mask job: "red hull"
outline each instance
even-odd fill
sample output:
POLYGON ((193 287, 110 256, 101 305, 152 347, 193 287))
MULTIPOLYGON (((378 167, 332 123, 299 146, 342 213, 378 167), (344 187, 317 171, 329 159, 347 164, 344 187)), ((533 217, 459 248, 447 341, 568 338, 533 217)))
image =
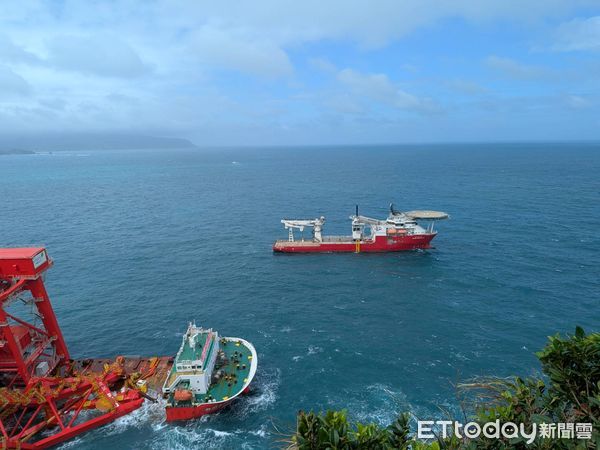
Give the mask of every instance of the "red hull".
MULTIPOLYGON (((187 406, 166 407, 166 418, 167 422, 180 421, 194 419, 209 414, 216 413, 236 400, 237 396, 224 401, 216 403, 207 403, 196 406, 192 406, 186 407, 187 406)), ((247 394, 251 386, 247 386, 242 392, 241 394, 247 394)))
POLYGON ((167 422, 188 420, 198 418, 205 415, 215 413, 221 410, 231 402, 231 399, 230 401, 215 403, 209 403, 196 406, 184 407, 166 407, 166 418, 167 422))
POLYGON ((287 241, 277 241, 273 247, 273 252, 294 253, 336 253, 340 252, 351 253, 374 252, 392 252, 431 248, 430 243, 437 233, 427 233, 394 237, 378 236, 374 241, 362 241, 358 244, 353 241, 326 242, 302 241, 291 242, 287 241))
POLYGON ((166 406, 166 418, 167 422, 181 421, 193 419, 209 414, 217 413, 237 399, 241 395, 247 395, 250 391, 250 385, 248 385, 237 395, 225 401, 213 403, 207 403, 195 406, 166 406))

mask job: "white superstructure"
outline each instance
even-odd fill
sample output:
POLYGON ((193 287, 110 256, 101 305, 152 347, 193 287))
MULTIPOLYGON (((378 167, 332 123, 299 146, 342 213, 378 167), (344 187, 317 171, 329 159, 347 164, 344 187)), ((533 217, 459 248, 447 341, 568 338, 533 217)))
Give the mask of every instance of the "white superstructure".
POLYGON ((183 337, 182 343, 177 353, 172 371, 163 386, 163 393, 167 394, 173 391, 181 381, 189 383, 188 389, 195 394, 205 394, 210 387, 211 377, 220 348, 219 345, 219 337, 217 332, 210 329, 205 329, 190 323, 186 332, 183 337))

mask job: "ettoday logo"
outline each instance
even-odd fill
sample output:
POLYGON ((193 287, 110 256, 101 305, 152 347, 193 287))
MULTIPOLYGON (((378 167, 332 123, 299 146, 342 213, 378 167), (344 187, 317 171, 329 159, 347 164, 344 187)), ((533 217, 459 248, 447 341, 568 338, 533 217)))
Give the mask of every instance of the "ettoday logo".
POLYGON ((457 421, 450 421, 440 420, 438 421, 418 421, 417 438, 422 439, 433 439, 437 437, 446 438, 453 435, 459 438, 477 439, 482 436, 491 439, 523 439, 528 444, 533 443, 537 438, 548 439, 558 438, 563 439, 592 439, 592 423, 535 423, 528 427, 523 424, 508 422, 502 423, 498 420, 482 424, 475 422, 462 423, 457 421))

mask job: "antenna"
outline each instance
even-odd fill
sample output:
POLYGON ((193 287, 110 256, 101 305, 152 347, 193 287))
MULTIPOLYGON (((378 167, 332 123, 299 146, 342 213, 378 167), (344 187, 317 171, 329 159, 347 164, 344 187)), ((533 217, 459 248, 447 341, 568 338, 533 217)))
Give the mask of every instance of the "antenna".
POLYGON ((357 218, 359 214, 359 207, 357 203, 356 205, 356 214, 357 218))

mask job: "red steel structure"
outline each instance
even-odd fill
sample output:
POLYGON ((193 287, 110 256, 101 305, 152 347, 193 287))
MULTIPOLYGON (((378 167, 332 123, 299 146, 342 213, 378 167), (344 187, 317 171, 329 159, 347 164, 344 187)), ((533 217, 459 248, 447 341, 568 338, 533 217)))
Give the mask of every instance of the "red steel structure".
POLYGON ((66 344, 44 285, 43 274, 52 264, 45 248, 24 248, 0 249, 0 448, 42 449, 57 444, 84 432, 112 421, 140 407, 146 395, 138 388, 137 381, 145 377, 139 373, 127 374, 124 367, 124 358, 119 357, 111 364, 105 363, 101 369, 93 371, 71 360, 66 344), (23 316, 29 308, 27 319, 10 312, 8 308, 18 310, 23 316))

